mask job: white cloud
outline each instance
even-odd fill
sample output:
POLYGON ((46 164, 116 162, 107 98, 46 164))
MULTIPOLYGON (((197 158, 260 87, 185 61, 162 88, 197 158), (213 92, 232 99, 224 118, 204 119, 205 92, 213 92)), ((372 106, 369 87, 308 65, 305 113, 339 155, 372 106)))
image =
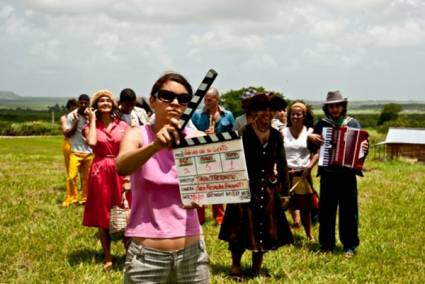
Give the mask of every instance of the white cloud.
MULTIPOLYGON (((397 73, 404 54, 403 48, 408 47, 414 52, 418 65, 425 66, 424 44, 425 2, 417 0, 360 0, 356 1, 322 0, 305 1, 275 0, 256 1, 252 0, 217 1, 197 0, 176 1, 166 0, 128 0, 124 1, 102 0, 75 0, 71 1, 55 0, 0 0, 0 72, 0 85, 24 94, 31 92, 41 94, 55 89, 91 89, 95 87, 119 88, 124 85, 139 84, 146 90, 158 74, 165 70, 180 70, 190 78, 198 78, 210 67, 216 68, 220 75, 217 82, 223 90, 257 83, 277 89, 282 86, 283 77, 298 95, 315 93, 314 88, 320 88, 328 76, 349 82, 343 75, 360 71, 378 77, 376 70, 390 70, 397 73), (29 74, 36 74, 37 81, 22 85, 22 78, 27 78, 29 74), (373 59, 378 54, 388 54, 385 58, 373 59), (58 77, 54 80, 51 79, 51 73, 58 77), (15 69, 5 68, 14 64, 15 69), (295 87, 302 87, 300 94, 295 87)), ((377 84, 386 84, 376 78, 377 84)), ((424 83, 411 83, 418 86, 424 83)))
POLYGON ((351 1, 331 0, 313 0, 320 5, 324 5, 331 8, 334 8, 342 10, 360 10, 374 8, 382 6, 386 4, 388 4, 389 0, 359 0, 351 1))
POLYGON ((12 15, 14 11, 13 7, 9 5, 6 5, 0 9, 0 19, 3 18, 7 18, 12 15))
POLYGON ((84 13, 95 12, 109 7, 116 1, 110 0, 92 0, 88 1, 84 0, 74 0, 70 1, 54 0, 22 0, 26 5, 32 9, 42 12, 54 14, 57 13, 75 14, 84 13))
POLYGON ((425 20, 419 21, 409 20, 401 25, 383 26, 376 26, 369 29, 367 33, 371 38, 374 44, 378 46, 385 47, 416 46, 425 44, 425 20))

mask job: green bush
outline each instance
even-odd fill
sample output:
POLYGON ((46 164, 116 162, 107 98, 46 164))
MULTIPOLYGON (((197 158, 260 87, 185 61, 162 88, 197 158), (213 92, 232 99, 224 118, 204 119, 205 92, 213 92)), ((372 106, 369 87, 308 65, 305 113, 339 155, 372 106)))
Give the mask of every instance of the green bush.
POLYGON ((417 113, 413 114, 401 114, 397 120, 389 121, 387 121, 378 127, 378 131, 382 133, 386 133, 390 127, 412 128, 425 128, 425 114, 421 113, 417 113))
MULTIPOLYGON (((50 122, 52 118, 52 113, 47 110, 37 110, 17 108, 18 109, 0 109, 0 121, 22 122, 33 121, 41 121, 50 122)), ((60 116, 66 112, 55 112, 54 115, 55 121, 58 121, 60 116)))
POLYGON ((42 135, 61 135, 60 127, 56 124, 52 124, 47 122, 37 121, 31 121, 33 122, 11 123, 0 123, 0 135, 15 136, 21 136, 42 135))
POLYGON ((392 121, 397 120, 398 116, 399 118, 399 113, 403 110, 402 106, 399 104, 394 103, 390 103, 384 105, 381 113, 378 120, 377 125, 383 125, 384 123, 388 121, 392 121))
POLYGON ((253 89, 257 91, 258 92, 264 92, 266 88, 259 86, 261 87, 252 87, 244 88, 246 87, 236 90, 231 90, 226 92, 222 94, 220 98, 221 102, 226 109, 231 111, 233 114, 235 118, 243 113, 242 107, 241 106, 241 102, 240 98, 243 93, 248 89, 253 89))
POLYGON ((377 122, 379 115, 378 113, 357 113, 359 114, 354 114, 353 117, 355 117, 360 123, 363 128, 371 127, 375 127, 377 124, 377 122))

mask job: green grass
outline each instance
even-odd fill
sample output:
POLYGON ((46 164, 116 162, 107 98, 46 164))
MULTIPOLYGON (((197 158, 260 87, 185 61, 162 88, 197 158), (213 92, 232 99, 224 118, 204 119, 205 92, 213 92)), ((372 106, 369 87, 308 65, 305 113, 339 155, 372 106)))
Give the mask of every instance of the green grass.
MULTIPOLYGON (((117 238, 113 243, 112 250, 117 264, 112 272, 106 273, 102 271, 102 257, 100 244, 96 236, 96 230, 81 226, 83 209, 80 205, 65 209, 61 205, 65 190, 65 174, 61 149, 62 137, 49 137, 0 139, 0 268, 0 283, 122 283, 124 251, 121 241, 117 238)), ((407 161, 367 161, 364 179, 359 177, 360 234, 361 244, 355 257, 350 260, 343 259, 340 246, 335 253, 322 254, 317 251, 317 245, 308 244, 301 230, 295 232, 296 243, 265 254, 264 266, 272 275, 271 279, 257 278, 246 283, 422 283, 425 278, 425 206, 425 165, 412 164, 407 161)), ((211 261, 212 283, 230 283, 227 274, 231 261, 227 244, 217 239, 219 227, 213 225, 210 218, 204 228, 207 246, 211 261)), ((245 253, 243 260, 244 269, 249 269, 250 253, 245 253)), ((317 226, 314 232, 317 239, 317 226)))

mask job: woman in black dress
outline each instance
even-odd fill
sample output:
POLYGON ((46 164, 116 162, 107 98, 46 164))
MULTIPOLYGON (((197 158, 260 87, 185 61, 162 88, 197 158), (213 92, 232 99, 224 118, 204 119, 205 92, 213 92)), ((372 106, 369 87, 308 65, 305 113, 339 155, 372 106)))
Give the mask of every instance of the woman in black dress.
POLYGON ((264 253, 270 250, 275 250, 281 246, 294 242, 283 208, 288 204, 288 171, 282 136, 280 132, 270 127, 274 109, 286 105, 286 101, 278 95, 262 93, 256 95, 251 99, 249 108, 256 113, 256 119, 242 129, 242 137, 250 184, 251 199, 250 203, 228 204, 218 238, 229 243, 229 249, 232 255, 232 265, 230 275, 236 277, 242 277, 241 266, 241 259, 245 249, 252 250, 252 272, 255 277, 260 273, 264 253))

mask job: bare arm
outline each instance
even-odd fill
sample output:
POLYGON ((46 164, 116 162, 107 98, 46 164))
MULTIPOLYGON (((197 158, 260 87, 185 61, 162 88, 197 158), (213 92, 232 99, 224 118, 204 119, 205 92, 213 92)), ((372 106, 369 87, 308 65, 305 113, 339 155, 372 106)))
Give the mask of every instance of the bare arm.
POLYGON ((307 140, 308 138, 308 142, 313 144, 314 145, 319 146, 323 144, 323 140, 321 136, 321 135, 313 133, 311 134, 309 134, 307 140))
POLYGON ((96 116, 94 111, 87 107, 86 112, 88 115, 89 123, 89 127, 84 130, 84 136, 85 136, 87 140, 87 144, 92 147, 96 145, 97 144, 96 125, 96 116))
POLYGON ((69 137, 65 134, 68 132, 68 126, 67 119, 66 115, 62 115, 60 119, 60 123, 63 135, 67 137, 69 137))
POLYGON ((174 140, 179 143, 180 138, 178 132, 178 121, 175 119, 171 119, 170 124, 166 124, 156 133, 156 137, 154 141, 147 144, 142 140, 139 128, 130 128, 125 134, 120 145, 120 151, 116 163, 117 171, 119 175, 129 175, 135 172, 138 168, 144 164, 157 152, 164 148, 171 147, 174 140))
POLYGON ((62 132, 64 136, 69 138, 69 137, 73 136, 77 129, 79 121, 79 117, 78 113, 74 112, 72 112, 74 119, 71 127, 69 127, 67 115, 63 115, 60 120, 62 132))
POLYGON ((315 152, 317 153, 312 153, 310 159, 309 163, 306 169, 304 170, 303 175, 305 177, 311 176, 311 172, 314 167, 317 163, 319 159, 319 152, 315 152))
POLYGON ((120 144, 120 150, 116 162, 116 166, 118 174, 126 176, 131 174, 134 172, 150 158, 150 157, 157 152, 153 146, 153 142, 147 145, 143 146, 143 142, 141 136, 139 128, 129 128, 125 134, 120 144))

